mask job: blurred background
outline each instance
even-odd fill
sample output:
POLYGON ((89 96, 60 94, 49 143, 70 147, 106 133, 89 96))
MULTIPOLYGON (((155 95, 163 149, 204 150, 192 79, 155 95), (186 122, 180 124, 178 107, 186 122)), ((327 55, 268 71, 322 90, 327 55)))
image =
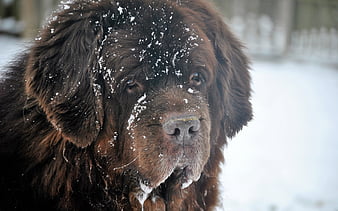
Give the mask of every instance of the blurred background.
MULTIPOLYGON (((224 21, 229 24, 233 31, 243 42, 252 61, 251 71, 252 79, 254 119, 230 142, 224 151, 226 159, 221 177, 221 203, 218 210, 235 211, 338 211, 338 66, 338 0, 213 0, 217 8, 224 17, 224 21)), ((27 47, 37 34, 39 29, 59 4, 59 0, 0 0, 0 75, 9 61, 15 59, 15 55, 27 47)))
MULTIPOLYGON (((213 0, 217 8, 224 16, 226 22, 232 26, 233 30, 246 44, 250 53, 259 56, 277 57, 288 55, 302 59, 311 60, 316 60, 337 63, 338 59, 338 0, 213 0)), ((31 38, 35 37, 39 28, 44 24, 51 13, 59 4, 60 0, 0 0, 0 33, 9 34, 26 38, 31 38)))

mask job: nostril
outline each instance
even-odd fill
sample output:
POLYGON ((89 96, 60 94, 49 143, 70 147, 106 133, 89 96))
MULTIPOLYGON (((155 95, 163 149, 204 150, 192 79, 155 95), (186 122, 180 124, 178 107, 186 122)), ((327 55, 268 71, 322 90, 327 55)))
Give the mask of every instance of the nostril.
POLYGON ((188 132, 189 134, 193 134, 197 132, 199 130, 196 130, 194 126, 193 126, 189 128, 188 132))
POLYGON ((200 127, 200 121, 198 120, 192 120, 191 124, 190 122, 191 126, 188 131, 190 133, 188 134, 193 134, 199 131, 200 127))
POLYGON ((180 134, 181 133, 179 128, 175 128, 174 133, 171 135, 175 136, 179 136, 180 134))

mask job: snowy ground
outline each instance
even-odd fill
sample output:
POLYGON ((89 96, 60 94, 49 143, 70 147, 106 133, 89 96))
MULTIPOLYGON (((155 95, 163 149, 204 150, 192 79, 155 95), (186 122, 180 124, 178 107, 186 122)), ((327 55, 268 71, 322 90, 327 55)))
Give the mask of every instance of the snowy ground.
MULTIPOLYGON (((261 61, 254 61, 252 74, 253 82, 253 105, 255 118, 238 136, 231 140, 228 147, 225 151, 226 163, 223 167, 223 173, 221 178, 223 210, 230 211, 338 211, 338 110, 338 69, 320 64, 312 63, 303 63, 288 61, 271 62, 261 61)), ((20 52, 26 44, 13 38, 0 36, 0 71, 16 53, 20 52)))
POLYGON ((254 120, 235 138, 231 141, 225 152, 226 160, 222 179, 222 183, 224 187, 223 198, 225 210, 254 211, 338 211, 338 137, 337 133, 338 127, 338 70, 318 64, 298 63, 288 61, 280 62, 258 62, 254 62, 252 75, 254 92, 253 97, 254 120))
POLYGON ((25 49, 29 42, 25 42, 16 38, 2 35, 1 37, 0 35, 0 73, 4 70, 4 66, 8 64, 9 61, 13 59, 15 55, 25 49))

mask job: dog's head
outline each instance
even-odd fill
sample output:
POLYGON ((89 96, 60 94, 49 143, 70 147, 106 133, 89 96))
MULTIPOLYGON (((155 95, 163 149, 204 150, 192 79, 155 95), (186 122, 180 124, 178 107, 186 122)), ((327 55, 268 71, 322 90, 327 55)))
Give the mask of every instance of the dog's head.
POLYGON ((27 94, 36 99, 51 125, 69 142, 80 148, 94 146, 96 156, 111 174, 118 171, 129 171, 149 187, 155 188, 172 176, 182 185, 198 180, 214 149, 222 147, 226 140, 226 136, 231 137, 251 119, 250 89, 247 57, 243 53, 241 44, 236 40, 219 17, 208 5, 198 1, 182 1, 180 5, 175 1, 127 1, 118 2, 110 1, 86 2, 70 4, 62 11, 44 28, 31 53, 25 75, 27 94))

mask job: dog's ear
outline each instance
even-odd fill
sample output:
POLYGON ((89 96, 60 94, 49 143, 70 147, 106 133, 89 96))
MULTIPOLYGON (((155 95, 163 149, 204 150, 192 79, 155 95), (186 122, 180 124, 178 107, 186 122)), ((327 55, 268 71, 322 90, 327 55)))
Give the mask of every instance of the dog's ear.
POLYGON ((230 31, 228 27, 219 16, 211 7, 209 8, 204 7, 196 9, 205 15, 201 16, 205 25, 205 32, 213 45, 217 61, 217 66, 215 72, 215 78, 216 82, 210 90, 209 96, 211 96, 210 101, 211 99, 210 105, 215 105, 213 109, 216 115, 221 115, 216 118, 221 118, 221 123, 224 128, 227 137, 233 137, 252 118, 252 110, 250 100, 250 96, 251 90, 250 85, 249 62, 247 56, 244 54, 242 45, 230 31))
POLYGON ((250 79, 248 61, 241 48, 241 43, 236 40, 228 31, 227 33, 216 36, 215 45, 217 60, 218 61, 216 73, 216 88, 219 93, 221 105, 220 107, 224 117, 223 122, 227 137, 232 137, 247 124, 247 122, 251 120, 252 116, 252 110, 250 100, 250 95, 251 91, 250 84, 250 79))
POLYGON ((103 38, 103 26, 104 22, 101 15, 94 10, 90 10, 90 5, 82 5, 90 3, 83 2, 81 5, 67 5, 66 10, 59 12, 41 32, 40 37, 36 38, 36 42, 32 48, 25 74, 26 92, 28 96, 36 99, 39 105, 45 113, 48 120, 64 137, 79 147, 85 147, 91 144, 97 137, 101 129, 103 123, 102 86, 100 83, 100 51, 102 47, 103 38))

